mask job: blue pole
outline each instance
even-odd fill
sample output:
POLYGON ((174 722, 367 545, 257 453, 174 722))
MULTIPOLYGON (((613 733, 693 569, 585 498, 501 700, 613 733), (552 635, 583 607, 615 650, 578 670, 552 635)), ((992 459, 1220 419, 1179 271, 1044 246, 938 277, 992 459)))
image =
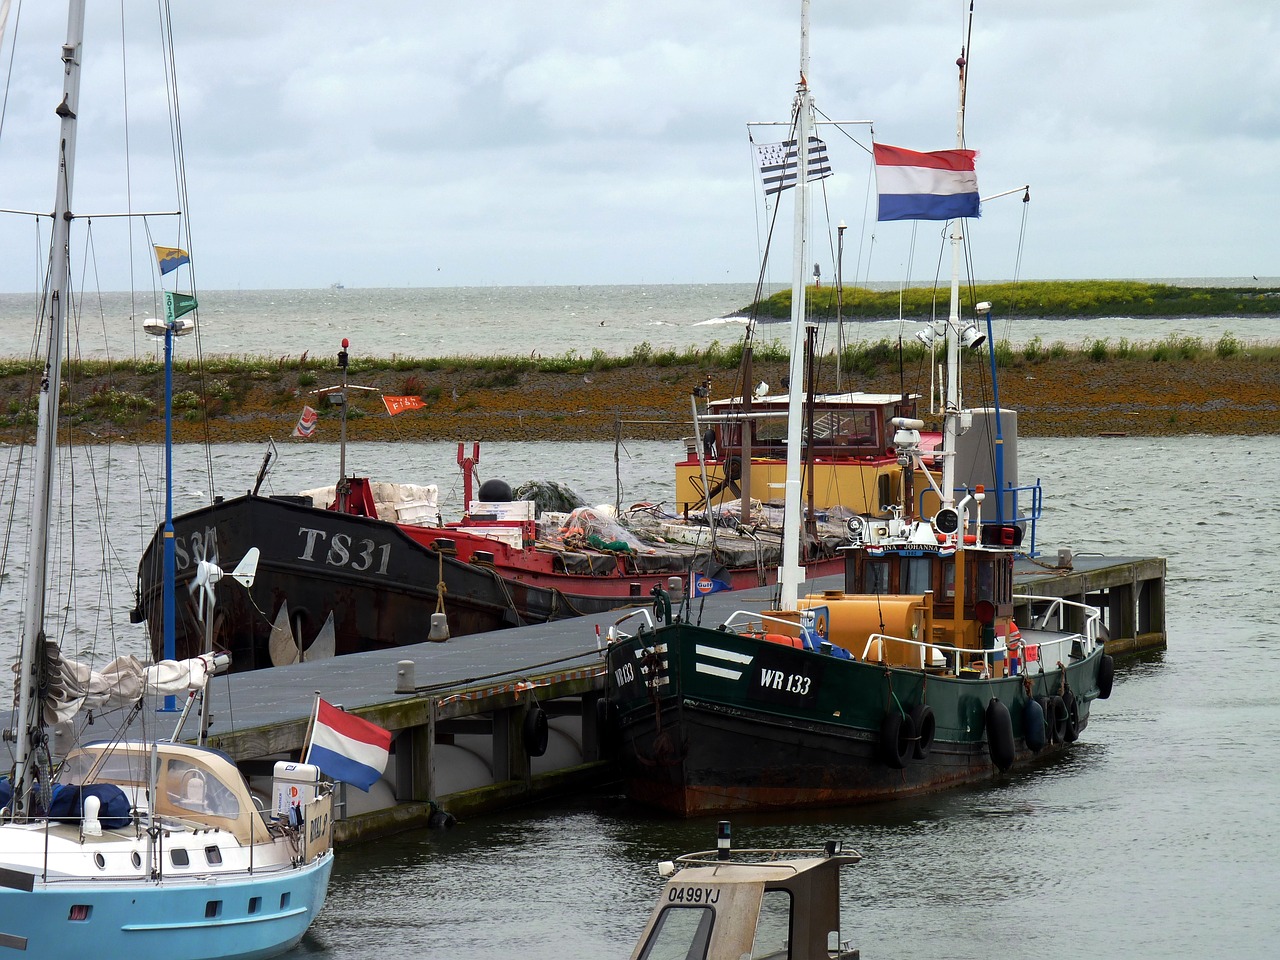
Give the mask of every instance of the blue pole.
POLYGON ((995 413, 996 431, 996 481, 998 493, 997 500, 997 523, 1004 524, 1004 453, 1001 420, 1001 412, 999 399, 996 357, 992 326, 990 304, 986 313, 986 329, 995 413))
MULTIPOLYGON (((164 657, 171 660, 176 658, 175 599, 174 595, 176 574, 175 539, 172 516, 172 352, 174 320, 167 319, 164 340, 165 370, 165 470, 166 514, 164 531, 163 576, 163 647, 164 657)), ((166 695, 161 712, 177 712, 176 695, 166 695)))

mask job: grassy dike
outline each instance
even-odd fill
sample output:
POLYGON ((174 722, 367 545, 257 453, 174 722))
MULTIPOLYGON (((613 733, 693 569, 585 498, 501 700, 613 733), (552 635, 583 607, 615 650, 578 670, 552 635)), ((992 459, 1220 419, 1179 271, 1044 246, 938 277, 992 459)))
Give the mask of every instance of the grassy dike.
MULTIPOLYGON (((1267 287, 1194 287, 1126 280, 1075 280, 985 284, 961 289, 965 316, 973 315, 973 305, 985 301, 1000 305, 1000 318, 1191 317, 1268 315, 1280 313, 1280 290, 1267 287)), ((949 286, 912 286, 901 290, 874 290, 858 287, 845 287, 840 294, 840 315, 850 320, 929 319, 947 309, 950 293, 949 286)), ((806 313, 811 317, 833 319, 837 314, 837 294, 833 286, 807 288, 806 313)), ((791 291, 787 288, 749 306, 742 313, 770 319, 790 318, 791 291)))
MULTIPOLYGON (((656 351, 643 344, 626 356, 569 354, 551 358, 352 358, 348 380, 393 395, 420 396, 427 406, 390 417, 372 395, 355 394, 347 432, 352 440, 598 440, 614 438, 617 420, 626 438, 673 439, 689 435, 690 390, 710 376, 713 396, 734 395, 741 348, 719 346, 686 353, 656 351)), ((1183 337, 1142 344, 1098 340, 1079 350, 1036 342, 1014 349, 1002 342, 996 346, 1002 404, 1019 411, 1019 432, 1025 436, 1228 434, 1280 434, 1280 346, 1244 346, 1228 335, 1214 344, 1183 337)), ((320 410, 317 442, 338 440, 338 412, 312 395, 316 389, 340 381, 333 358, 210 357, 201 371, 185 360, 175 366, 175 438, 180 442, 224 442, 287 438, 305 402, 320 410)), ((75 427, 74 442, 162 442, 164 369, 156 362, 69 362, 64 371, 62 413, 75 427)), ((896 343, 881 341, 850 347, 841 358, 845 389, 928 394, 930 358, 915 340, 904 345, 900 362, 896 343)), ((0 361, 0 443, 27 442, 34 434, 37 368, 26 361, 0 361)), ((974 406, 990 403, 989 368, 986 351, 966 358, 966 400, 974 406)), ((779 387, 788 365, 779 350, 760 350, 755 355, 755 377, 779 387)), ((821 357, 818 390, 835 388, 835 357, 821 357)))

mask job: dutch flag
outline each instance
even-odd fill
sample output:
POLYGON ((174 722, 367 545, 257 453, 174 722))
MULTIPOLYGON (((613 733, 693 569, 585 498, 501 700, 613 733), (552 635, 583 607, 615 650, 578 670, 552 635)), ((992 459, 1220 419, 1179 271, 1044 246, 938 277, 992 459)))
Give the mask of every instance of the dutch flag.
POLYGON ((878 221, 909 220, 948 220, 956 218, 975 218, 981 215, 974 160, 976 153, 971 150, 958 149, 923 153, 877 143, 874 148, 879 206, 878 221))
POLYGON ((317 697, 310 743, 303 762, 317 766, 323 772, 334 779, 354 785, 366 792, 380 778, 387 764, 392 733, 377 725, 345 712, 317 697))

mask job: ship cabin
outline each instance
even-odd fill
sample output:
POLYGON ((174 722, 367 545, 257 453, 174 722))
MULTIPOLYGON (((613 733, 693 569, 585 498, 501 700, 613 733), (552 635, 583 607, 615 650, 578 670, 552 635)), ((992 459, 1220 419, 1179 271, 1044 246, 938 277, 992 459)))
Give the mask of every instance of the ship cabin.
POLYGON ((866 520, 860 542, 846 551, 844 589, 808 598, 801 606, 826 608, 832 642, 845 647, 856 657, 904 667, 956 671, 972 659, 983 660, 988 670, 1004 671, 1002 656, 1006 642, 1014 636, 1014 553, 1021 540, 1021 528, 1015 524, 983 524, 976 533, 939 533, 932 523, 918 523, 912 536, 885 538, 887 523, 866 520), (954 653, 974 650, 974 659, 954 653))
MULTIPOLYGON (((805 412, 804 445, 806 497, 817 511, 840 505, 858 514, 883 515, 901 499, 901 470, 893 444, 893 417, 915 417, 918 395, 850 392, 814 395, 805 412)), ((680 512, 703 509, 708 499, 714 505, 742 498, 744 473, 749 473, 750 496, 759 502, 781 501, 786 469, 789 395, 781 394, 749 398, 735 397, 711 401, 698 421, 703 436, 686 440, 685 458, 676 464, 676 503, 680 512), (744 439, 751 449, 749 471, 743 471, 744 439)), ((941 435, 924 434, 922 446, 930 451, 940 445, 941 435)))
POLYGON ((843 850, 839 841, 829 841, 824 848, 807 850, 718 850, 687 855, 660 865, 660 874, 668 877, 631 960, 656 960, 675 957, 708 960, 740 960, 745 957, 799 960, 857 960, 861 952, 849 944, 841 920, 840 869, 860 861, 859 853, 843 850))

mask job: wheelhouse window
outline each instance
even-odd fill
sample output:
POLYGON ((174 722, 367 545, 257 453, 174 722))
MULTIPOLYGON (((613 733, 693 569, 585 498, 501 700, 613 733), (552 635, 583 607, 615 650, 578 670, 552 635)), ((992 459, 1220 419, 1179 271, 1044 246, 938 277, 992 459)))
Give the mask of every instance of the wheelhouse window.
POLYGON ((878 452, 881 445, 878 424, 880 419, 876 411, 868 409, 849 410, 845 409, 829 410, 819 409, 815 415, 813 426, 814 446, 816 455, 846 455, 853 452, 863 453, 878 452))
POLYGON ((942 598, 949 600, 953 600, 955 596, 955 563, 953 559, 945 559, 942 565, 942 577, 941 594, 942 598))
POLYGON ((931 577, 932 573, 932 559, 928 557, 905 557, 902 561, 902 592, 906 594, 923 594, 932 589, 931 577))
POLYGON ((1000 598, 995 595, 994 589, 995 579, 995 560, 982 558, 976 562, 977 586, 976 600, 986 599, 996 603, 1000 598))
POLYGON ((756 958, 767 957, 771 960, 786 960, 791 957, 792 895, 787 889, 764 890, 757 922, 751 957, 756 958))
POLYGON ((714 910, 707 906, 681 906, 667 906, 660 914, 651 934, 640 955, 640 960, 702 960, 706 957, 714 920, 714 910))
POLYGON ((868 594, 885 594, 889 592, 889 562, 885 560, 867 561, 864 567, 863 574, 862 592, 868 594))

